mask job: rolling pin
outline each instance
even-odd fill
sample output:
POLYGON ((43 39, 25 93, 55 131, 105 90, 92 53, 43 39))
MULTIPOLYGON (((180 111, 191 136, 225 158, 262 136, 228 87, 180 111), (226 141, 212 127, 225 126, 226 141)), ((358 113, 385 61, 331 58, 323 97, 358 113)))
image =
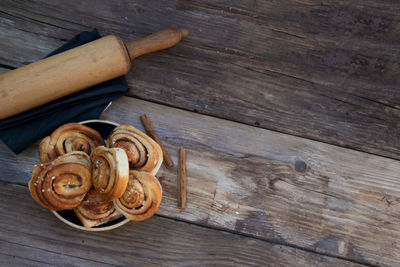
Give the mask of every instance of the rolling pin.
POLYGON ((67 95, 126 74, 130 70, 131 64, 131 60, 141 55, 171 47, 177 44, 182 38, 188 36, 188 30, 182 29, 168 28, 133 42, 124 43, 119 37, 112 35, 107 36, 78 47, 5 73, 0 76, 0 119, 4 119, 67 95))

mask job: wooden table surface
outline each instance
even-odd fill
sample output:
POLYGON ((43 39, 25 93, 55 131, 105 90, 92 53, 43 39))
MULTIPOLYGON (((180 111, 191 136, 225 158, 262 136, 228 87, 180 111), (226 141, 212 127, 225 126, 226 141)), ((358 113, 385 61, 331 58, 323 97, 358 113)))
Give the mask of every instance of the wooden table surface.
POLYGON ((1 0, 0 5, 0 71, 4 72, 38 60, 80 32, 97 28, 102 35, 115 34, 126 40, 133 40, 167 27, 186 27, 190 32, 189 37, 173 48, 136 59, 130 72, 126 77, 130 87, 129 93, 113 103, 100 118, 122 123, 129 123, 143 129, 138 116, 147 113, 175 163, 179 147, 187 147, 187 208, 181 211, 176 208, 176 189, 177 167, 160 169, 159 176, 164 192, 163 201, 157 215, 144 222, 132 222, 111 232, 88 233, 75 230, 57 220, 50 212, 36 204, 30 196, 26 185, 34 164, 38 163, 37 143, 17 156, 0 142, 0 212, 0 266, 201 266, 212 265, 241 266, 400 266, 400 2, 396 0, 365 0, 221 1, 175 1, 89 0, 85 1, 1 0))

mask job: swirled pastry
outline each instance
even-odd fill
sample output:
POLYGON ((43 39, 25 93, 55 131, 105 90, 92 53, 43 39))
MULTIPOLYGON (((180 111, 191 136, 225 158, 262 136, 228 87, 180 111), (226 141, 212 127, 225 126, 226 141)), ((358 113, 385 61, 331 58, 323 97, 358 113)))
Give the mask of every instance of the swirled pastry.
POLYGON ((160 147, 155 141, 145 134, 139 130, 132 126, 127 124, 122 124, 115 128, 109 136, 107 140, 107 147, 116 147, 124 149, 128 157, 129 161, 130 168, 135 170, 149 172, 155 175, 158 171, 161 165, 163 160, 163 156, 162 151, 160 147))
POLYGON ((91 189, 86 195, 84 201, 76 208, 74 210, 75 213, 85 227, 89 228, 103 224, 107 222, 118 218, 122 216, 122 214, 116 210, 113 201, 105 201, 102 196, 102 195, 98 193, 95 189, 91 189))
POLYGON ((91 163, 89 157, 86 153, 79 151, 75 151, 63 155, 50 162, 36 165, 33 170, 31 179, 29 183, 29 190, 34 200, 42 206, 51 210, 58 211, 66 209, 71 209, 76 207, 80 204, 91 187, 91 163))
POLYGON ((86 126, 76 123, 69 123, 61 126, 54 131, 51 135, 44 138, 41 142, 39 146, 39 154, 40 162, 44 163, 52 160, 59 156, 72 151, 81 151, 85 152, 89 155, 96 147, 101 145, 105 145, 104 140, 100 134, 95 130, 86 126))
POLYGON ((129 182, 125 192, 120 198, 114 201, 116 209, 129 219, 136 221, 146 220, 155 214, 160 205, 162 197, 162 189, 158 179, 151 174, 146 172, 130 171, 129 176, 129 182))
POLYGON ((129 167, 127 155, 123 149, 119 148, 107 148, 103 146, 100 146, 92 151, 90 158, 93 164, 92 171, 92 182, 95 189, 105 201, 111 201, 120 197, 124 193, 128 183, 129 177, 129 167))

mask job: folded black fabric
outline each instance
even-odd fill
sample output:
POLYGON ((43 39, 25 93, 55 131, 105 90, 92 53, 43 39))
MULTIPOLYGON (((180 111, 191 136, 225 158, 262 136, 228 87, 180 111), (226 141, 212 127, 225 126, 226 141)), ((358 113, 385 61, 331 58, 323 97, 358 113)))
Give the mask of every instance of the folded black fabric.
MULTIPOLYGON (((128 90, 128 85, 123 77, 117 78, 56 100, 25 112, 0 121, 0 139, 12 150, 16 153, 19 153, 39 139, 48 135, 55 129, 61 125, 66 123, 98 118, 111 101, 124 95, 128 90)), ((91 32, 82 32, 61 47, 49 54, 47 57, 51 56, 76 47, 100 38, 99 32, 95 29, 91 32)))

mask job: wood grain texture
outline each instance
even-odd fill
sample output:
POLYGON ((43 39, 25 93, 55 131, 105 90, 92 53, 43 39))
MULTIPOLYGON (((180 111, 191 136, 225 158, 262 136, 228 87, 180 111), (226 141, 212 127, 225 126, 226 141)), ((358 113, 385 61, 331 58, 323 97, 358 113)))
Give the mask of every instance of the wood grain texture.
POLYGON ((3 0, 0 9, 0 38, 8 42, 0 42, 0 64, 16 67, 38 59, 80 31, 97 27, 103 35, 114 33, 126 40, 133 40, 165 27, 187 27, 191 34, 175 48, 136 60, 127 78, 131 89, 129 94, 145 99, 261 127, 372 153, 400 159, 399 126, 400 93, 399 89, 400 49, 398 38, 400 31, 400 2, 392 0, 375 1, 371 0, 344 1, 336 0, 325 2, 314 0, 290 1, 154 1, 79 1, 25 1, 3 0))
MULTIPOLYGON (((245 125, 163 106, 124 96, 112 104, 101 118, 119 123, 128 123, 143 130, 139 117, 144 113, 149 115, 167 149, 172 152, 180 147, 187 148, 187 170, 188 178, 187 197, 189 201, 185 210, 177 210, 177 167, 160 169, 158 176, 163 188, 163 200, 158 213, 163 216, 243 234, 281 244, 287 244, 330 255, 346 258, 362 263, 385 266, 399 265, 400 249, 397 242, 400 238, 399 200, 400 188, 400 162, 393 160, 245 125)), ((31 168, 37 161, 37 146, 33 146, 17 156, 11 154, 1 147, 0 160, 5 166, 0 181, 24 183, 28 181, 31 168)), ((177 163, 176 153, 171 153, 172 159, 177 163)))
MULTIPOLYGON (((195 111, 395 158, 400 158, 398 138, 399 71, 399 3, 395 1, 331 1, 324 3, 317 1, 245 1, 229 2, 217 1, 143 2, 129 1, 79 2, 5 1, 0 6, 0 37, 7 42, 0 42, 0 63, 5 67, 16 67, 37 60, 80 31, 96 27, 104 34, 114 33, 130 41, 164 27, 185 25, 192 34, 176 48, 137 60, 128 78, 132 95, 153 101, 195 111)), ((105 118, 138 124, 138 114, 146 110, 158 114, 157 125, 163 125, 160 135, 170 150, 184 144, 194 152, 188 154, 194 187, 189 188, 187 196, 197 204, 179 213, 176 209, 176 169, 164 170, 161 179, 167 195, 159 213, 170 217, 247 234, 276 242, 293 244, 312 250, 379 265, 398 265, 399 254, 398 183, 399 166, 397 162, 257 129, 200 116, 196 117, 183 113, 172 121, 165 121, 164 115, 171 110, 148 104, 131 107, 140 102, 124 100, 128 103, 106 114, 105 118), (186 120, 180 127, 182 118, 194 119, 194 123, 186 120)), ((16 157, 2 145, 0 157, 4 170, 1 180, 25 183, 37 156, 34 147, 16 157)))
POLYGON ((0 222, 0 265, 5 266, 176 266, 204 266, 208 265, 219 266, 337 266, 362 266, 357 264, 284 246, 270 244, 264 241, 201 227, 160 217, 154 217, 145 222, 132 222, 118 229, 109 232, 91 233, 75 230, 61 223, 51 213, 36 205, 29 195, 28 188, 21 186, 1 184, 0 191, 0 211, 2 215, 0 222))

